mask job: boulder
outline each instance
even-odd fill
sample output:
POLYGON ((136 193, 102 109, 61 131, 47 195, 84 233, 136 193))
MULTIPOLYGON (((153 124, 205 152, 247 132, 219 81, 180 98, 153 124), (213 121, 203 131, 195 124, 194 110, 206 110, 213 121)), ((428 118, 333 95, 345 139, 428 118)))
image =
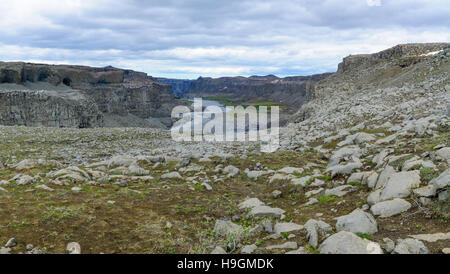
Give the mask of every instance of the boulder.
POLYGON ((432 184, 436 190, 440 190, 445 188, 448 186, 450 186, 450 168, 441 173, 439 177, 433 179, 430 183, 430 185, 432 184))
POLYGON ((373 215, 378 216, 382 218, 385 218, 393 216, 407 211, 411 208, 411 204, 408 202, 402 199, 397 198, 395 199, 378 203, 374 205, 370 209, 373 215))
POLYGON ((254 208, 254 207, 266 205, 257 198, 251 198, 249 199, 248 199, 238 205, 239 209, 243 210, 248 209, 254 208))
POLYGON ((293 223, 277 223, 274 228, 274 232, 278 234, 292 232, 297 231, 303 229, 303 227, 304 226, 293 223))
POLYGON ((379 244, 362 238, 351 232, 341 231, 327 238, 320 246, 318 250, 322 254, 384 254, 379 244))
POLYGON ((428 254, 429 252, 427 247, 420 241, 416 239, 412 239, 408 238, 408 239, 399 239, 395 248, 392 253, 395 254, 428 254))
POLYGON ((261 218, 270 217, 277 218, 281 218, 285 212, 284 210, 277 208, 272 208, 268 206, 256 206, 250 211, 249 216, 252 216, 261 218))
POLYGON ((321 238, 325 237, 328 233, 332 232, 332 228, 331 225, 319 220, 310 219, 307 222, 304 226, 304 227, 307 231, 307 238, 309 242, 309 243, 312 247, 317 248, 320 238, 321 238))
POLYGON ((378 232, 377 222, 372 215, 363 211, 358 208, 351 213, 347 215, 339 217, 337 220, 336 227, 337 231, 347 231, 355 233, 368 234, 372 235, 378 232))
POLYGON ((419 187, 420 183, 420 175, 419 171, 411 171, 407 172, 401 172, 392 174, 389 178, 386 184, 381 193, 380 197, 380 201, 384 201, 395 198, 404 198, 408 197, 411 193, 413 188, 419 187))

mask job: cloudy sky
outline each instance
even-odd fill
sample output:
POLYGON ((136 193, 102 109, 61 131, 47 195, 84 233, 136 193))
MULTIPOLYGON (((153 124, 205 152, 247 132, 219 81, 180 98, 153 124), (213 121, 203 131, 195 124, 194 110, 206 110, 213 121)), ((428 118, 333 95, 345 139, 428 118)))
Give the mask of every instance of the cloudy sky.
POLYGON ((97 66, 113 66, 144 71, 153 76, 194 79, 200 76, 242 76, 275 74, 279 76, 298 75, 335 71, 338 64, 343 57, 351 54, 376 52, 401 43, 420 42, 450 42, 450 9, 449 0, 277 0, 270 1, 256 0, 78 0, 0 0, 0 61, 23 61, 59 64, 64 63, 97 66))

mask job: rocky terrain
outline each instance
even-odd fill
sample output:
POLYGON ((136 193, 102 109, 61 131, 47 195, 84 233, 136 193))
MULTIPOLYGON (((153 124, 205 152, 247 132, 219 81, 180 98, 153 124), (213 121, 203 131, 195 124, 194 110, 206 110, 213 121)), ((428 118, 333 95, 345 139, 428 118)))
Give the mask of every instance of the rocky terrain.
POLYGON ((27 63, 8 63, 0 62, 0 124, 7 125, 41 126, 52 127, 76 127, 80 128, 130 126, 167 127, 171 125, 170 111, 177 103, 174 99, 171 87, 157 82, 152 78, 143 73, 118 69, 112 67, 98 68, 76 66, 31 64, 27 63))
POLYGON ((376 54, 345 58, 336 73, 316 83, 307 95, 307 100, 288 125, 280 130, 281 150, 268 154, 260 153, 258 143, 217 143, 201 142, 183 143, 173 142, 167 130, 142 128, 35 128, 15 126, 0 126, 0 247, 0 253, 203 253, 226 254, 344 254, 348 253, 393 254, 448 254, 450 250, 449 202, 450 174, 450 49, 448 44, 414 44, 398 46, 376 54))

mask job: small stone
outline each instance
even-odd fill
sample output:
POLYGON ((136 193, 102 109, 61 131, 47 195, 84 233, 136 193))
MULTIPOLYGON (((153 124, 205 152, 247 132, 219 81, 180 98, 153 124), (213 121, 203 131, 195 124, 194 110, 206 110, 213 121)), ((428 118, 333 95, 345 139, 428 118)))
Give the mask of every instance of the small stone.
POLYGON ((285 211, 279 208, 272 208, 268 206, 259 206, 255 207, 250 211, 249 216, 252 216, 262 218, 269 217, 277 218, 281 218, 285 212, 285 211))
POLYGON ((273 225, 271 220, 265 220, 263 223, 264 231, 268 233, 273 233, 273 225))
POLYGON ((26 247, 27 252, 28 251, 31 251, 34 247, 32 244, 28 244, 26 247))
POLYGON ((270 250, 275 249, 296 249, 298 248, 298 244, 295 242, 286 242, 286 243, 279 245, 274 245, 266 247, 266 249, 270 250))
POLYGON ((395 242, 392 240, 388 238, 384 238, 383 241, 384 242, 383 247, 387 253, 391 253, 394 250, 395 246, 395 242))
POLYGON ((241 250, 241 254, 252 254, 257 248, 257 246, 253 244, 254 245, 248 245, 244 246, 241 250))
POLYGON ((293 223, 277 223, 274 228, 274 232, 278 234, 290 232, 297 231, 303 229, 303 227, 304 226, 293 223))
POLYGON ((167 173, 161 176, 161 179, 182 179, 182 176, 177 172, 170 172, 172 173, 167 173))
POLYGON ((11 249, 9 248, 0 247, 0 255, 3 255, 10 254, 11 249))
POLYGON ((442 253, 445 254, 450 254, 450 248, 444 248, 443 250, 442 248, 442 253))
POLYGON ((170 222, 166 222, 166 228, 169 229, 173 227, 172 223, 170 222))
POLYGON ((12 238, 8 240, 5 246, 7 248, 15 247, 17 244, 17 240, 14 238, 12 238))
POLYGON ((66 249, 69 254, 81 254, 81 248, 79 244, 80 243, 74 242, 72 242, 67 245, 66 249))
POLYGON ((265 204, 262 202, 257 198, 250 198, 252 199, 248 199, 238 205, 239 209, 243 210, 246 209, 250 209, 258 206, 262 206, 265 204))
POLYGON ((316 198, 310 198, 308 202, 302 205, 304 206, 308 206, 316 204, 319 202, 316 198))
POLYGON ((304 255, 308 254, 308 252, 306 248, 304 247, 300 247, 299 249, 292 251, 287 252, 284 254, 300 255, 304 255))
POLYGON ((416 239, 412 239, 408 238, 409 239, 404 239, 398 240, 397 245, 392 253, 395 254, 428 254, 429 252, 426 246, 420 241, 416 239))
POLYGON ((51 188, 46 185, 39 185, 35 187, 35 188, 48 191, 52 191, 51 192, 55 190, 51 188))
POLYGON ((71 191, 75 193, 77 193, 81 192, 82 189, 79 187, 75 187, 71 188, 71 191))
POLYGON ((214 247, 216 248, 209 254, 217 254, 215 255, 223 254, 227 254, 227 253, 222 247, 218 246, 214 247))
POLYGON ((276 191, 273 191, 271 195, 273 197, 271 198, 277 199, 281 197, 282 196, 282 192, 278 190, 274 190, 276 191))
POLYGON ((202 187, 203 186, 209 191, 213 190, 212 186, 207 183, 202 183, 202 187))

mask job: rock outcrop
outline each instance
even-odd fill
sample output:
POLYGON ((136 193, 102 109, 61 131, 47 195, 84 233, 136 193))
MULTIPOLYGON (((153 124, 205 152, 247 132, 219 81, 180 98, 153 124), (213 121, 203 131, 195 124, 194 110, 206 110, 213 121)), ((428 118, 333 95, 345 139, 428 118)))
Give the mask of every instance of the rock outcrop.
POLYGON ((292 111, 297 111, 303 103, 309 96, 314 88, 314 84, 328 77, 331 73, 306 76, 299 76, 280 78, 273 75, 263 76, 239 77, 227 77, 217 78, 201 77, 195 80, 158 79, 158 81, 172 85, 178 96, 190 97, 225 96, 240 103, 255 100, 263 100, 277 102, 285 106, 292 111))
MULTIPOLYGON (((110 67, 96 68, 80 66, 35 64, 16 62, 6 63, 0 62, 0 124, 13 125, 63 127, 103 127, 104 117, 124 117, 131 116, 135 119, 140 119, 144 120, 152 118, 161 119, 166 126, 171 125, 170 112, 175 103, 170 85, 159 83, 144 73, 110 67)), ((114 126, 114 118, 108 120, 112 126, 114 126)))

